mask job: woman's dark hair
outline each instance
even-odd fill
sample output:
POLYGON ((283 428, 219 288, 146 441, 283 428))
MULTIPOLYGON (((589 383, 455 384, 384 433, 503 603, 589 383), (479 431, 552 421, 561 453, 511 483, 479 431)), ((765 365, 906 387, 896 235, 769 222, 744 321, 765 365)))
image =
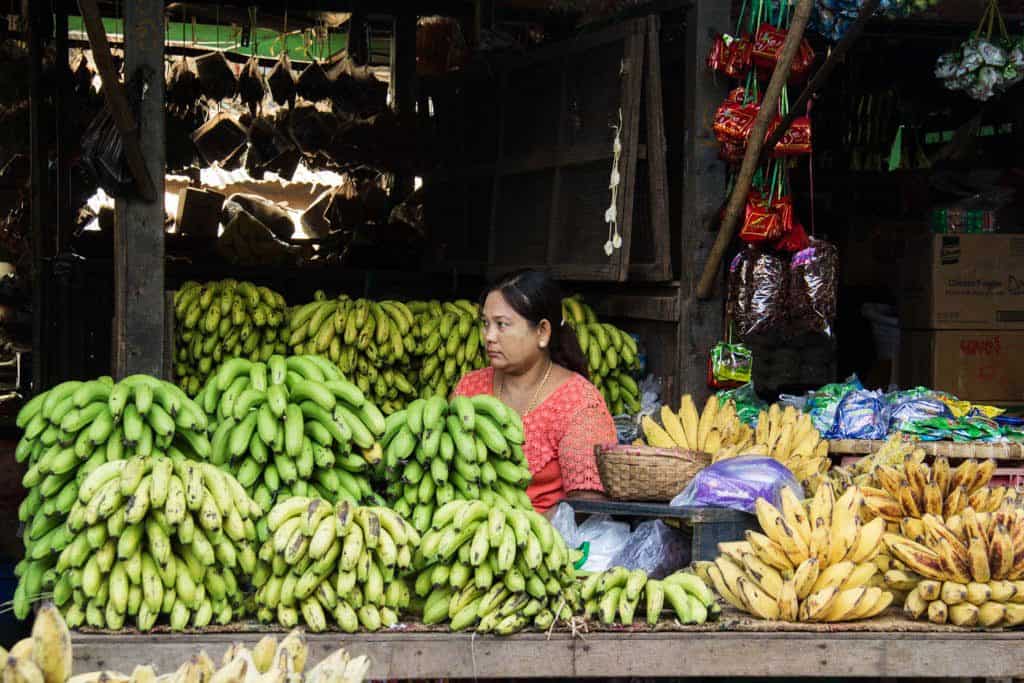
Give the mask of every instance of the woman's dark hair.
POLYGON ((541 271, 526 269, 507 274, 493 283, 484 291, 480 301, 481 309, 488 294, 499 291, 509 305, 532 325, 537 327, 544 319, 549 322, 551 329, 549 350, 552 361, 589 379, 587 363, 573 328, 563 320, 562 307, 562 293, 559 284, 547 274, 541 271))

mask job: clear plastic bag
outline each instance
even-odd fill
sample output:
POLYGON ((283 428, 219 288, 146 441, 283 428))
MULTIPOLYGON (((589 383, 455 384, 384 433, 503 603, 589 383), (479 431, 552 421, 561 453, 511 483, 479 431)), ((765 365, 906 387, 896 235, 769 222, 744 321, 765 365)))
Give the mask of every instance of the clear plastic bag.
POLYGON ((576 514, 573 508, 567 503, 560 503, 556 508, 555 512, 550 521, 553 527, 560 533, 566 544, 570 548, 577 548, 579 544, 577 541, 577 533, 576 514))
POLYGON ((721 507, 755 514, 755 501, 759 498, 764 498, 776 506, 782 505, 779 495, 782 487, 789 487, 798 497, 803 498, 802 487, 789 469, 774 459, 760 456, 741 456, 717 462, 700 471, 681 494, 670 502, 670 506, 721 507))
POLYGON ((832 324, 836 316, 838 295, 838 249, 834 244, 822 240, 812 239, 811 246, 793 255, 788 272, 789 279, 787 312, 793 334, 814 333, 832 336, 832 324))
POLYGON ((728 318, 735 323, 737 335, 743 339, 752 335, 784 331, 787 317, 786 289, 788 282, 788 262, 776 255, 752 249, 744 249, 734 259, 730 266, 727 311, 728 318))
POLYGON ((629 537, 628 541, 613 558, 609 566, 621 566, 631 569, 642 569, 652 578, 662 578, 687 565, 691 560, 689 543, 680 531, 669 526, 660 520, 653 520, 641 523, 629 537))
POLYGON ((888 432, 889 420, 889 407, 885 402, 883 394, 879 391, 856 390, 846 394, 839 403, 832 428, 825 434, 827 439, 884 440, 888 432))
POLYGON ((587 546, 585 561, 580 569, 590 572, 603 571, 613 566, 612 561, 621 550, 625 547, 631 536, 629 523, 623 522, 616 522, 609 515, 602 514, 591 516, 577 527, 576 539, 577 547, 587 546))

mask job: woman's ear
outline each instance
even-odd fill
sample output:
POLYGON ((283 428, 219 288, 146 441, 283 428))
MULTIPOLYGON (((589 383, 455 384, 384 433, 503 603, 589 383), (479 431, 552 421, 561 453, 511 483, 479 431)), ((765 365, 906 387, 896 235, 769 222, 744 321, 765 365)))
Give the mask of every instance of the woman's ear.
POLYGON ((550 342, 552 332, 550 323, 547 319, 543 319, 537 326, 538 340, 538 346, 542 349, 547 348, 550 342))

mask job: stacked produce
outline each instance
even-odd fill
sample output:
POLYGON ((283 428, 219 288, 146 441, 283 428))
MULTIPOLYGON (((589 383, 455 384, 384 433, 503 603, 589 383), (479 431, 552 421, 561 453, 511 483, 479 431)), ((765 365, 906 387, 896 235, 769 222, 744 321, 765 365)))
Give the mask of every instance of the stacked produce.
POLYGON ((499 502, 525 509, 533 509, 525 490, 531 476, 522 447, 524 440, 523 424, 519 415, 492 395, 479 395, 471 398, 455 396, 450 403, 442 396, 413 400, 407 408, 387 417, 383 438, 385 473, 388 483, 386 493, 396 511, 411 522, 420 533, 426 533, 437 510, 456 499, 481 500, 488 505, 499 502))
POLYGON ((412 592, 400 575, 411 569, 420 536, 410 524, 388 508, 355 506, 346 501, 333 505, 322 499, 292 497, 277 505, 266 518, 271 535, 261 547, 259 555, 262 562, 253 579, 259 618, 263 621, 276 621, 286 627, 296 626, 300 618, 311 631, 325 631, 328 627, 328 614, 343 631, 351 633, 361 628, 371 631, 397 624, 399 611, 409 606, 412 592))
POLYGON ((186 282, 175 293, 175 376, 180 386, 192 397, 198 393, 213 370, 228 358, 238 357, 265 361, 273 354, 286 353, 285 324, 287 320, 286 302, 281 295, 265 287, 229 279, 206 283, 186 282))
POLYGON ((415 320, 413 314, 403 303, 396 301, 353 300, 344 295, 329 300, 322 292, 317 292, 315 301, 292 309, 287 342, 293 354, 318 354, 328 358, 356 382, 362 392, 374 401, 385 414, 391 414, 418 393, 411 371, 411 358, 416 348, 416 339, 411 333, 415 320))
POLYGON ((587 619, 597 615, 604 625, 618 623, 629 626, 633 624, 638 609, 646 616, 646 622, 652 626, 658 624, 666 607, 682 624, 703 624, 710 618, 715 619, 721 612, 712 592, 701 578, 690 572, 683 571, 675 572, 662 580, 650 579, 643 569, 630 570, 620 566, 592 574, 582 584, 581 597, 585 602, 585 615, 587 619))
POLYGON ((240 587, 257 567, 255 522, 263 513, 232 476, 210 464, 187 459, 171 445, 168 456, 155 454, 108 462, 96 468, 82 481, 77 500, 68 515, 66 527, 71 540, 59 556, 55 569, 59 576, 53 591, 55 603, 62 607, 72 628, 85 623, 96 628, 121 629, 130 617, 141 631, 152 628, 161 615, 169 615, 171 629, 201 628, 215 621, 224 625, 245 611, 244 594, 240 587))
POLYGON ((756 429, 752 429, 738 418, 735 405, 731 400, 722 403, 714 395, 709 398, 702 413, 698 415, 694 401, 689 394, 681 398, 678 414, 666 405, 661 408, 662 427, 649 417, 643 417, 641 423, 648 445, 671 448, 683 448, 710 453, 714 462, 742 455, 758 455, 772 458, 782 463, 802 482, 817 482, 815 475, 828 469, 830 465, 827 442, 823 441, 808 415, 799 413, 792 407, 782 408, 775 403, 766 411, 760 411, 756 429))
POLYGON ((36 597, 58 585, 57 557, 76 539, 65 523, 78 498, 85 479, 100 467, 118 467, 121 461, 134 456, 159 456, 173 451, 192 457, 206 457, 211 447, 205 433, 207 422, 204 412, 175 385, 145 375, 133 375, 116 384, 108 377, 85 382, 73 381, 64 382, 30 400, 18 414, 16 423, 24 432, 15 452, 16 460, 29 463, 21 484, 29 491, 19 509, 19 520, 24 523, 25 559, 18 565, 17 572, 21 579, 14 597, 14 608, 17 618, 24 619, 36 597))
POLYGON ((866 524, 861 523, 863 495, 857 487, 850 487, 836 500, 830 484, 824 482, 806 508, 788 487, 781 490, 781 510, 761 498, 756 501, 757 518, 764 533, 747 531, 747 541, 718 544, 722 555, 713 563, 697 563, 697 572, 711 582, 722 597, 738 609, 768 620, 835 622, 869 618, 882 612, 893 601, 893 595, 877 585, 877 566, 872 561, 883 547, 884 520, 878 518, 866 524))
POLYGON ((970 506, 943 520, 940 516, 926 513, 921 520, 924 531, 922 543, 896 534, 884 534, 884 541, 893 555, 923 578, 907 595, 904 608, 909 615, 939 624, 951 623, 961 626, 1013 626, 1024 624, 1024 523, 1022 511, 1003 508, 993 512, 979 512, 970 506))
MULTIPOLYGON (((307 672, 308 648, 301 631, 295 630, 278 643, 273 636, 264 637, 251 651, 240 643, 230 646, 223 656, 220 669, 203 650, 190 658, 174 673, 160 679, 178 681, 216 681, 220 682, 257 680, 262 676, 267 680, 304 680, 308 683, 361 683, 369 670, 369 662, 364 655, 353 659, 342 649, 336 650, 307 672)), ((73 654, 71 635, 64 619, 52 603, 44 603, 37 612, 31 635, 15 644, 9 652, 1 648, 4 680, 21 683, 65 683, 70 680, 80 683, 154 683, 157 679, 155 667, 147 665, 137 666, 130 675, 115 671, 99 671, 80 673, 72 678, 73 654)))
POLYGON ((651 417, 645 416, 640 420, 648 445, 666 448, 679 448, 710 453, 715 460, 740 454, 740 450, 752 446, 753 430, 738 419, 734 404, 731 400, 721 404, 715 396, 709 398, 702 413, 698 414, 693 398, 689 393, 681 397, 679 411, 675 412, 667 405, 662 406, 660 414, 663 426, 658 425, 651 417))
POLYGON ((602 393, 613 415, 634 414, 640 412, 640 399, 638 386, 632 374, 640 368, 636 342, 629 334, 609 324, 599 322, 592 308, 583 302, 579 296, 563 299, 563 318, 575 331, 582 350, 587 359, 590 379, 602 393))
POLYGON ((408 306, 415 316, 413 331, 417 344, 416 353, 420 361, 418 377, 418 395, 423 398, 449 395, 461 377, 486 365, 487 359, 479 321, 480 315, 478 306, 466 300, 458 300, 454 302, 410 302, 408 306))
POLYGON ((211 417, 212 442, 209 456, 212 464, 230 469, 263 509, 268 509, 276 499, 312 495, 331 501, 348 500, 354 503, 377 500, 368 477, 371 469, 383 459, 377 437, 384 433, 385 418, 356 385, 346 380, 337 367, 321 356, 272 356, 265 363, 239 358, 229 360, 217 369, 197 398, 211 417))
POLYGON ((480 501, 454 500, 440 507, 434 515, 431 529, 424 534, 420 548, 424 561, 414 586, 416 595, 424 600, 422 607, 423 622, 429 625, 449 621, 454 632, 474 627, 476 631, 505 635, 517 632, 530 625, 546 630, 559 618, 568 620, 580 606, 579 587, 576 581, 571 554, 560 535, 545 518, 532 510, 520 510, 498 502, 492 506, 480 501))

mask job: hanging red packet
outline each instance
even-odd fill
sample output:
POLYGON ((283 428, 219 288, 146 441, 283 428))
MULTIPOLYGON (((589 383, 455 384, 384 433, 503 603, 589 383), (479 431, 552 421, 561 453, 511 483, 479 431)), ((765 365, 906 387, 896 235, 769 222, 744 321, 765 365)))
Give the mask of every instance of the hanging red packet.
POLYGON ((716 110, 713 120, 713 131, 717 139, 722 143, 731 142, 745 146, 751 128, 757 115, 759 107, 756 103, 742 104, 728 99, 716 110))
POLYGON ((752 192, 748 199, 746 207, 744 221, 738 236, 744 241, 751 244, 759 244, 776 241, 782 236, 783 232, 782 218, 777 210, 766 203, 759 193, 752 192))
MULTIPOLYGON (((812 141, 811 120, 807 115, 797 117, 783 135, 772 151, 773 158, 797 156, 810 154, 812 150, 812 141)), ((773 132, 781 120, 777 118, 770 128, 769 135, 773 132)))
POLYGON ((787 30, 776 27, 768 23, 763 23, 758 28, 754 37, 751 57, 753 64, 762 70, 772 71, 776 63, 787 34, 787 30))
POLYGON ((799 49, 791 65, 790 76, 788 80, 791 84, 798 83, 806 79, 815 60, 816 54, 807 39, 803 39, 800 44, 799 49))
POLYGON ((810 246, 810 241, 805 229, 798 220, 787 233, 772 246, 775 250, 791 253, 795 253, 804 250, 810 246))

